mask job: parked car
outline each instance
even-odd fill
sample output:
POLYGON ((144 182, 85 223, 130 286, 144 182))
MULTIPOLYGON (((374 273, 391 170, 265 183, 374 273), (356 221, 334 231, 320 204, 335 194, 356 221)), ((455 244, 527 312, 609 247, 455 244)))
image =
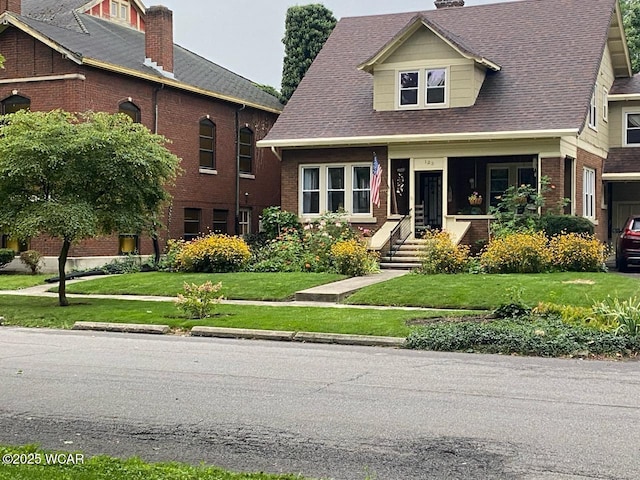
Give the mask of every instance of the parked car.
POLYGON ((640 265, 640 215, 636 215, 628 218, 625 222, 617 242, 616 253, 616 265, 619 271, 627 271, 630 265, 640 265))

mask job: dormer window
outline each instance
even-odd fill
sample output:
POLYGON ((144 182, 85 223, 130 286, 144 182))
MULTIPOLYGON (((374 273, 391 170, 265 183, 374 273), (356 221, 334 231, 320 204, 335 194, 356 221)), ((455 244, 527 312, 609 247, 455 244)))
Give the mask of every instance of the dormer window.
POLYGON ((447 97, 447 68, 432 68, 423 70, 403 71, 399 72, 398 83, 398 107, 403 108, 411 107, 418 108, 424 108, 443 107, 448 104, 447 97))
POLYGON ((418 106, 419 81, 419 71, 412 71, 410 72, 400 72, 400 106, 418 106))
POLYGON ((129 2, 124 0, 111 0, 111 18, 115 20, 119 20, 124 22, 128 22, 129 18, 129 2))
POLYGON ((430 69, 426 70, 427 81, 426 90, 426 106, 443 105, 446 103, 446 69, 441 68, 439 69, 430 69))

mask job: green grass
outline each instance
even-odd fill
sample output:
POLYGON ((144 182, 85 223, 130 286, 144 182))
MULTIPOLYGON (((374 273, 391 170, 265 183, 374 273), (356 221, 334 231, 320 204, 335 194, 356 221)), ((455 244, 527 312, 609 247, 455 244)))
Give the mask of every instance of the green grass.
POLYGON ((223 304, 218 306, 214 317, 197 320, 188 319, 170 302, 152 302, 132 300, 120 300, 85 298, 71 298, 69 307, 58 307, 56 298, 46 297, 28 297, 5 295, 0 297, 0 314, 5 317, 6 325, 30 327, 71 328, 76 321, 154 324, 166 324, 175 328, 189 329, 194 326, 210 326, 272 330, 298 331, 406 337, 413 328, 407 325, 407 321, 418 318, 438 317, 455 313, 434 311, 424 312, 393 310, 381 310, 349 308, 240 306, 223 304))
POLYGON ((370 286, 358 291, 347 299, 348 304, 412 306, 443 308, 493 309, 503 303, 509 303, 512 299, 508 289, 514 287, 522 291, 522 301, 530 306, 534 306, 541 302, 580 306, 591 306, 594 302, 604 300, 608 295, 624 299, 638 294, 640 290, 640 279, 608 273, 570 273, 536 274, 475 275, 468 274, 448 275, 408 275, 370 286))
POLYGON ((229 299, 274 301, 290 299, 297 291, 340 280, 347 277, 334 274, 292 273, 251 273, 197 274, 157 272, 151 272, 109 276, 67 285, 67 293, 96 294, 143 295, 162 296, 175 296, 182 291, 184 282, 200 284, 210 281, 214 283, 222 282, 221 294, 229 299))
POLYGON ((0 290, 17 290, 43 284, 45 279, 50 277, 51 275, 4 274, 0 274, 0 290))
POLYGON ((56 464, 50 455, 54 452, 39 449, 34 446, 14 447, 0 445, 0 452, 3 456, 8 454, 23 455, 25 460, 30 460, 34 463, 40 460, 40 465, 8 465, 0 464, 0 480, 127 480, 134 479, 157 480, 303 480, 303 477, 296 475, 280 475, 260 473, 237 473, 210 466, 193 466, 177 462, 167 463, 149 463, 137 458, 132 458, 125 460, 104 456, 87 457, 81 454, 64 452, 57 452, 67 454, 62 457, 68 460, 69 456, 78 463, 65 465, 56 464))

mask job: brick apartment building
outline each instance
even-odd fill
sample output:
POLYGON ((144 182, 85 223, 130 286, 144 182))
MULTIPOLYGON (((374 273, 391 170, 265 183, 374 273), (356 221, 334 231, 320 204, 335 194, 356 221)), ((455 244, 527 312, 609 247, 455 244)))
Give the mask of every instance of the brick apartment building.
MULTIPOLYGON (((169 147, 182 161, 183 172, 171 190, 173 201, 167 209, 161 244, 169 238, 191 238, 201 232, 249 233, 257 229, 259 213, 266 207, 280 204, 280 167, 278 158, 268 149, 256 149, 254 143, 265 137, 283 108, 276 98, 264 92, 249 81, 173 43, 173 13, 165 7, 145 7, 140 0, 0 0, 0 51, 5 57, 5 68, 0 71, 0 105, 3 114, 22 109, 41 111, 60 109, 75 112, 91 111, 122 112, 172 141, 169 147)), ((134 232, 122 232, 119 236, 94 239, 72 246, 70 257, 109 256, 135 251, 145 254, 154 252, 151 239, 137 237, 134 232)), ((45 255, 56 256, 60 249, 59 241, 47 238, 34 238, 20 248, 32 248, 45 255)), ((17 247, 17 243, 3 235, 1 247, 17 247)))

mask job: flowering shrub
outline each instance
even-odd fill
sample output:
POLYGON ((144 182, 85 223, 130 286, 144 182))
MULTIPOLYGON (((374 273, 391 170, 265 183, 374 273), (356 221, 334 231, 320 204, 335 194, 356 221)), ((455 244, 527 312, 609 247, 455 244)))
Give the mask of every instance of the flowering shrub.
POLYGON ((279 206, 265 208, 261 214, 262 227, 268 239, 274 239, 281 235, 284 232, 292 229, 296 230, 300 228, 300 224, 297 215, 291 212, 284 211, 283 212, 279 206))
POLYGON ((201 285, 184 283, 183 288, 183 293, 179 294, 175 301, 177 308, 185 312, 191 318, 201 319, 211 316, 213 310, 217 304, 221 303, 224 297, 217 295, 223 286, 221 282, 213 285, 211 281, 208 281, 201 285))
POLYGON ((225 235, 211 234, 191 241, 179 243, 179 250, 175 257, 177 269, 184 271, 199 272, 229 272, 241 270, 251 257, 250 250, 244 240, 238 237, 232 237, 225 235))
POLYGON ((547 244, 547 240, 543 232, 523 233, 509 234, 493 239, 486 248, 480 258, 483 268, 489 273, 538 273, 548 271, 552 261, 552 256, 547 244))
POLYGON ((377 260, 377 255, 368 251, 365 244, 355 239, 339 241, 331 246, 330 251, 332 259, 332 263, 336 272, 344 275, 355 276, 359 276, 376 271, 378 267, 377 260))
POLYGON ((28 267, 31 271, 31 273, 35 275, 40 269, 40 264, 42 257, 41 253, 35 250, 28 250, 20 253, 20 259, 22 263, 28 267))
POLYGON ((280 236, 270 241, 262 248, 254 250, 252 261, 247 270, 255 272, 289 272, 312 271, 319 271, 315 261, 312 269, 312 264, 307 259, 308 255, 305 253, 303 243, 299 234, 295 229, 290 229, 282 232, 280 236), (305 265, 309 265, 309 268, 304 268, 305 265))
POLYGON ((469 263, 469 246, 454 244, 449 234, 445 231, 433 230, 427 230, 423 238, 426 242, 421 253, 421 259, 422 263, 421 272, 426 274, 449 273, 458 273, 466 270, 469 263))
POLYGON ((552 256, 552 262, 554 267, 562 271, 588 271, 590 272, 601 271, 605 269, 605 262, 608 255, 608 248, 593 236, 582 234, 572 233, 553 237, 549 240, 549 245, 552 256))

